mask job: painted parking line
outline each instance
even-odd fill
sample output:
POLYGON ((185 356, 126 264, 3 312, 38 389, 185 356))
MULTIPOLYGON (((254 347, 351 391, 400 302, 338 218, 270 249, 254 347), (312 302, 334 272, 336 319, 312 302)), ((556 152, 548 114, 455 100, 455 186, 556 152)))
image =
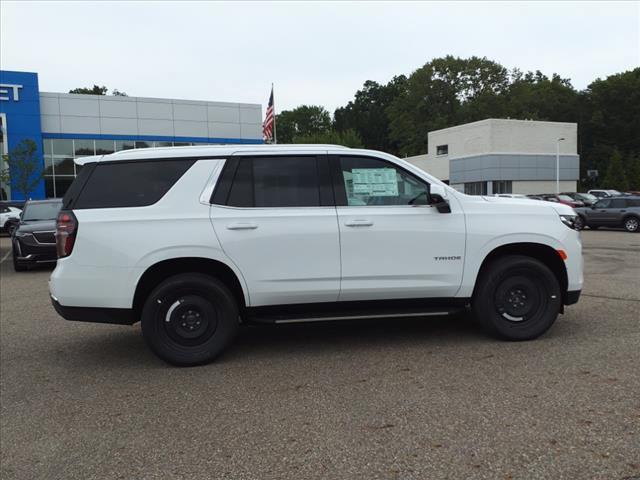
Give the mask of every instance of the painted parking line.
POLYGON ((1 264, 10 256, 11 252, 11 250, 9 250, 2 258, 0 261, 0 265, 1 264))

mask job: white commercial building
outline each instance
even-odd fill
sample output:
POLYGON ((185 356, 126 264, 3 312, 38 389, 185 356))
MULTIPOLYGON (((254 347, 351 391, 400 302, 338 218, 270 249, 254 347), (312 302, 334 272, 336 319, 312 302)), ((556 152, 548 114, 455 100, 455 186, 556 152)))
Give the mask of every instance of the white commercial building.
POLYGON ((556 193, 556 155, 559 151, 559 165, 560 191, 576 191, 579 174, 579 156, 577 152, 577 123, 500 119, 487 119, 480 121, 456 126, 428 133, 428 153, 407 158, 409 162, 448 183, 455 188, 469 194, 518 193, 525 194, 556 193))

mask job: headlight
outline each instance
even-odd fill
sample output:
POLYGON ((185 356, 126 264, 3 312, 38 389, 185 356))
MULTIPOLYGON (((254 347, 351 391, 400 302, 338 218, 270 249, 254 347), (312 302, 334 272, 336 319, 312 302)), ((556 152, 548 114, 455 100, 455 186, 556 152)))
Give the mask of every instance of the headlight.
POLYGON ((565 224, 568 227, 572 229, 577 230, 577 228, 575 224, 575 221, 577 217, 577 215, 559 215, 560 219, 564 225, 565 224))
POLYGON ((16 231, 15 234, 16 237, 25 237, 33 235, 31 234, 33 233, 25 232, 16 231))

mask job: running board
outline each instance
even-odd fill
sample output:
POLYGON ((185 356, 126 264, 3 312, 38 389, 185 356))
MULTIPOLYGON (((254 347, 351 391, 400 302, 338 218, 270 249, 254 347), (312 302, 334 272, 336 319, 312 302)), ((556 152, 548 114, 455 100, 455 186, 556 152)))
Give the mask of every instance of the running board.
POLYGON ((299 305, 287 305, 252 308, 248 308, 243 316, 248 322, 280 324, 317 322, 351 320, 414 317, 445 316, 458 313, 464 310, 468 299, 456 299, 452 302, 436 302, 436 305, 418 305, 411 301, 397 302, 344 302, 329 304, 299 305))

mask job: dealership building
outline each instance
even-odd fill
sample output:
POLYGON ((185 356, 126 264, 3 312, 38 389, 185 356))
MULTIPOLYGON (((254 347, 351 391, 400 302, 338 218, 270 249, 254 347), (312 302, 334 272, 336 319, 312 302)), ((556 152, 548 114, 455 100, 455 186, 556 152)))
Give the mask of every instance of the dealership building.
MULTIPOLYGON (((34 140, 38 149, 36 156, 45 174, 29 197, 39 199, 63 196, 81 167, 74 164, 74 159, 83 156, 106 154, 121 150, 150 147, 213 144, 263 144, 261 129, 262 116, 261 105, 257 104, 118 96, 110 96, 39 92, 37 73, 28 72, 0 71, 0 154, 7 154, 25 139, 34 140)), ((3 198, 22 200, 22 195, 6 184, 1 184, 3 198)))
POLYGON ((575 192, 579 175, 579 156, 577 152, 577 123, 572 123, 503 119, 487 119, 428 133, 428 153, 405 159, 449 184, 458 190, 470 194, 518 193, 523 194, 556 193, 556 161, 559 156, 559 168, 560 190, 575 192))

